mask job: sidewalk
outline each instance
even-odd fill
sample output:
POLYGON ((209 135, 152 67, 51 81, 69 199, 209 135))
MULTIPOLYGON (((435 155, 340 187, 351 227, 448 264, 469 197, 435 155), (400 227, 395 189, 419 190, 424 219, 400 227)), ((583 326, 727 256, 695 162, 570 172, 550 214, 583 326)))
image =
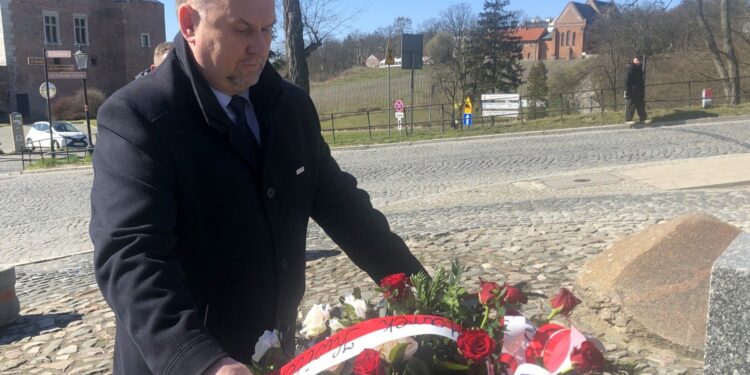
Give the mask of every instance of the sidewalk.
POLYGON ((662 190, 675 190, 680 189, 725 187, 750 184, 750 153, 746 154, 718 156, 677 162, 658 166, 638 168, 618 173, 620 175, 638 182, 652 186, 662 190))

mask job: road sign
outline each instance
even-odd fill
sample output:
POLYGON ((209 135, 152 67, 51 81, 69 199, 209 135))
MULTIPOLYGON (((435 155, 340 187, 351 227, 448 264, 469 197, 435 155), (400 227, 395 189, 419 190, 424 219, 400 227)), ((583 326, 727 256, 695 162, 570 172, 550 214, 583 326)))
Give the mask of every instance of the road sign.
POLYGON ((51 99, 55 97, 56 93, 56 88, 54 84, 50 82, 49 83, 45 82, 43 82, 40 87, 39 90, 40 94, 43 98, 47 99, 47 84, 49 84, 49 88, 50 92, 49 95, 49 99, 51 99))
POLYGON ((48 65, 48 72, 71 72, 76 70, 74 65, 48 65))
POLYGON ((42 57, 28 57, 27 60, 27 64, 30 65, 44 65, 45 63, 45 59, 42 57))
POLYGON ((519 113, 519 109, 521 105, 520 94, 484 94, 481 96, 482 110, 482 116, 492 116, 513 117, 517 117, 519 113))
POLYGON ((464 103, 464 114, 471 114, 472 112, 473 107, 472 104, 470 97, 467 97, 464 103))
POLYGON ((49 79, 86 79, 87 77, 85 71, 50 71, 48 74, 49 79))
POLYGON ((405 106, 405 105, 402 99, 397 99, 394 104, 394 108, 396 112, 400 112, 403 113, 405 106))
POLYGON ((49 50, 47 51, 46 52, 46 57, 49 58, 71 58, 72 55, 70 50, 49 50))
POLYGON ((472 124, 472 116, 469 112, 469 114, 464 114, 463 119, 463 125, 466 126, 471 126, 472 124))
POLYGON ((713 94, 712 88, 705 88, 702 93, 702 107, 704 108, 708 108, 712 106, 712 102, 713 94))

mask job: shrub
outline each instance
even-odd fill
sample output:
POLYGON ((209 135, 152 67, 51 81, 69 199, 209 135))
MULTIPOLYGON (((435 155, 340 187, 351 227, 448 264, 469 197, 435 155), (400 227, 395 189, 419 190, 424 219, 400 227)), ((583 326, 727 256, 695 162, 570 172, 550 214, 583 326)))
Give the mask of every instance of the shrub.
MULTIPOLYGON (((80 120, 85 118, 83 90, 79 89, 75 94, 61 97, 57 99, 53 99, 52 108, 52 112, 55 120, 80 120)), ((106 97, 101 90, 94 88, 89 88, 87 92, 90 114, 94 118, 99 107, 106 97)))

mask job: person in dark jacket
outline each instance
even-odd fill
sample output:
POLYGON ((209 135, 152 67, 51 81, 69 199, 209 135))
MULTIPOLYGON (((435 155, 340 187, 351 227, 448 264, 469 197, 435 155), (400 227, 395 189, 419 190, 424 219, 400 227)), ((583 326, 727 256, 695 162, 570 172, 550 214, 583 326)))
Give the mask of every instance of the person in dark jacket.
POLYGON ((625 119, 627 124, 632 126, 636 123, 633 121, 634 113, 636 109, 641 122, 650 123, 645 108, 645 81, 644 72, 640 56, 635 56, 626 69, 625 78, 625 97, 627 101, 625 119))
POLYGON ((93 160, 95 174, 91 195, 90 235, 95 246, 94 263, 97 284, 116 317, 114 374, 251 374, 242 363, 249 363, 257 340, 265 330, 279 329, 286 354, 293 355, 296 314, 305 289, 305 245, 309 218, 314 219, 358 267, 376 281, 391 273, 414 274, 424 270, 400 237, 392 232, 385 217, 372 207, 368 194, 357 187, 356 179, 339 168, 321 134, 318 115, 309 95, 303 89, 284 81, 267 61, 275 18, 274 0, 185 0, 177 7, 180 32, 174 39, 175 48, 157 70, 115 92, 98 110, 98 145, 93 160))
POLYGON ((135 79, 139 79, 156 70, 156 69, 164 60, 169 53, 174 47, 172 42, 162 42, 154 49, 153 60, 153 64, 135 76, 135 79))

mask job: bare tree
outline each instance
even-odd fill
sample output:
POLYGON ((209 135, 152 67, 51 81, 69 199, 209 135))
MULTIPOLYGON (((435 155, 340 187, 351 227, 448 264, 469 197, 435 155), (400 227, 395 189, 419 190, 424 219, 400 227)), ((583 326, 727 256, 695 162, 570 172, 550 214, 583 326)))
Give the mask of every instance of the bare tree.
POLYGON ((476 18, 467 2, 451 6, 440 12, 439 25, 444 34, 437 34, 428 45, 428 51, 437 64, 436 80, 440 88, 452 104, 450 111, 452 119, 457 119, 457 105, 461 103, 466 95, 468 89, 467 78, 469 74, 466 61, 466 45, 469 34, 475 23, 476 18))
POLYGON ((706 20, 703 0, 695 0, 695 9, 698 22, 703 31, 705 40, 713 61, 721 80, 726 97, 729 98, 729 103, 733 105, 739 104, 741 95, 739 68, 732 38, 731 25, 731 21, 729 16, 730 0, 721 0, 720 6, 721 24, 721 28, 723 35, 724 51, 720 50, 718 46, 713 32, 706 20))
POLYGON ((288 64, 288 76, 290 81, 298 85, 309 92, 309 73, 306 58, 304 53, 305 49, 303 34, 303 30, 302 13, 300 4, 300 0, 283 0, 284 18, 284 24, 286 47, 286 52, 288 64))
POLYGON ((343 29, 347 29, 356 18, 367 6, 366 2, 355 9, 351 9, 351 4, 348 4, 344 7, 342 0, 301 0, 305 39, 307 44, 305 48, 305 56, 308 57, 318 48, 322 45, 323 41, 343 29))

